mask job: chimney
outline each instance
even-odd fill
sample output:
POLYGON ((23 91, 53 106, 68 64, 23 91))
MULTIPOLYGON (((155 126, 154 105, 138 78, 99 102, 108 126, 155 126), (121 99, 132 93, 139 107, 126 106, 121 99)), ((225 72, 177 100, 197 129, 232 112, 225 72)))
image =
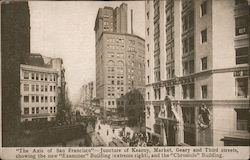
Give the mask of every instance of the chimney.
POLYGON ((131 8, 131 34, 133 34, 133 10, 131 8))

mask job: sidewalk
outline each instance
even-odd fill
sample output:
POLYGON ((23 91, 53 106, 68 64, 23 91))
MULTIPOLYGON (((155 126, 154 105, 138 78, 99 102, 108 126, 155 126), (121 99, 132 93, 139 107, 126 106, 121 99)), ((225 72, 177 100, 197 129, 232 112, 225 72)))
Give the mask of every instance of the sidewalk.
MULTIPOLYGON (((98 120, 95 127, 95 131, 98 135, 98 132, 100 136, 103 140, 107 146, 114 144, 112 145, 117 144, 120 146, 124 146, 129 145, 122 141, 122 137, 120 137, 120 132, 121 132, 123 127, 121 126, 118 128, 113 127, 108 124, 101 124, 99 120, 98 120)), ((130 138, 132 138, 134 133, 136 132, 136 130, 135 128, 125 127, 125 135, 128 131, 130 134, 130 138)))

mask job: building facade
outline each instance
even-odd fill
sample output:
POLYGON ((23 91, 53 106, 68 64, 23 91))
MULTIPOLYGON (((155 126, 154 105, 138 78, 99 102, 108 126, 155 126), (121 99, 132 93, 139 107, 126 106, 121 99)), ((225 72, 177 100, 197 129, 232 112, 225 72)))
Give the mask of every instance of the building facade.
POLYGON ((81 89, 81 96, 80 103, 82 104, 83 108, 87 108, 91 107, 91 103, 95 96, 94 95, 94 82, 92 81, 93 82, 89 82, 89 83, 82 86, 81 89))
POLYGON ((28 121, 48 121, 55 120, 58 109, 58 101, 61 96, 63 82, 61 72, 63 70, 62 63, 62 59, 58 58, 52 59, 51 57, 49 63, 44 63, 44 60, 40 54, 31 54, 30 59, 30 64, 21 64, 20 67, 20 88, 21 98, 20 102, 21 106, 21 122, 28 121))
POLYGON ((164 145, 178 145, 185 144, 197 146, 247 145, 249 140, 249 99, 249 25, 249 6, 246 0, 224 0, 220 1, 212 0, 169 0, 165 1, 156 0, 145 2, 145 7, 146 31, 145 35, 146 89, 146 127, 148 139, 164 145))
POLYGON ((20 64, 28 62, 30 51, 30 16, 28 2, 6 1, 8 2, 1 2, 1 68, 2 100, 2 141, 3 146, 15 146, 15 138, 12 137, 17 133, 18 126, 20 119, 20 64))
POLYGON ((99 100, 100 105, 105 111, 112 112, 116 112, 118 107, 124 105, 124 101, 117 100, 128 92, 135 88, 140 90, 144 94, 145 73, 144 68, 145 55, 144 47, 144 39, 136 35, 127 33, 127 5, 123 3, 120 7, 115 9, 108 7, 106 7, 99 9, 96 20, 95 28, 96 36, 96 96, 99 100))

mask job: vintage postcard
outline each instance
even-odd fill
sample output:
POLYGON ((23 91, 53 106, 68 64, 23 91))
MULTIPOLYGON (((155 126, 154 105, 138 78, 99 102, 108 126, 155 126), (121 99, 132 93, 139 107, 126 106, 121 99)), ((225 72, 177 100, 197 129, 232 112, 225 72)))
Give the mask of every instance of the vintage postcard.
POLYGON ((250 95, 249 62, 250 1, 246 0, 157 0, 135 1, 16 1, 6 0, 1 2, 1 133, 2 138, 1 159, 245 159, 249 158, 250 126, 249 93, 250 95))

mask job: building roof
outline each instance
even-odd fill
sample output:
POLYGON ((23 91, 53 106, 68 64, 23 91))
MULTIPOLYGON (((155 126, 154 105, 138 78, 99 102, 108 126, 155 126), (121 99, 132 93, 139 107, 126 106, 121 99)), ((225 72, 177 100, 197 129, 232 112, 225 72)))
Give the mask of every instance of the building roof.
POLYGON ((120 35, 128 36, 135 37, 142 40, 143 41, 145 41, 145 39, 144 39, 139 36, 134 34, 124 33, 112 32, 104 31, 104 33, 103 31, 101 35, 98 40, 98 41, 102 38, 103 34, 107 34, 120 35))
POLYGON ((29 57, 29 65, 37 66, 44 67, 45 63, 44 64, 44 60, 41 54, 37 53, 31 53, 29 57))

